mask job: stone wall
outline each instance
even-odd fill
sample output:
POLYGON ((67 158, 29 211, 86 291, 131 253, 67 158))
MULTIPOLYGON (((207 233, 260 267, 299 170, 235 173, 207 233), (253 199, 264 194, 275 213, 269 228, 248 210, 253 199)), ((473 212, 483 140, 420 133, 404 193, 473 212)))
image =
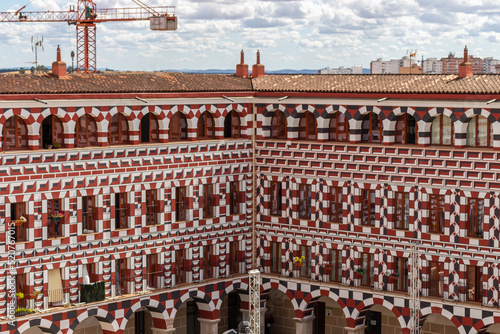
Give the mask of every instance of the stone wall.
POLYGON ((273 289, 270 293, 266 303, 267 313, 273 314, 274 322, 271 326, 270 332, 273 334, 288 334, 295 333, 295 322, 291 319, 293 319, 295 315, 293 307, 291 302, 287 296, 282 292, 278 290, 273 289))

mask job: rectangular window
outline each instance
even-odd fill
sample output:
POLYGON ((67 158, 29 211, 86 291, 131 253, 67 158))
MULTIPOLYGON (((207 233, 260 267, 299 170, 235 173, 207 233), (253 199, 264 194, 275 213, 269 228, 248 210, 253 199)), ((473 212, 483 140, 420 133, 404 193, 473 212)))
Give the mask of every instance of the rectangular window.
MULTIPOLYGON (((28 292, 27 278, 26 274, 22 273, 23 274, 18 274, 14 277, 16 278, 15 284, 16 282, 16 293, 20 292, 24 294, 25 295, 27 295, 29 291, 28 292)), ((17 307, 27 307, 26 302, 27 298, 22 298, 24 299, 17 299, 17 307)), ((16 298, 16 296, 13 297, 16 298)))
POLYGON ((90 283, 95 283, 99 281, 96 266, 97 268, 98 263, 88 263, 87 265, 86 263, 87 275, 88 273, 90 283))
POLYGON ((281 274, 282 262, 282 252, 281 243, 276 242, 272 242, 271 245, 271 264, 270 269, 272 273, 281 274))
POLYGON ((442 195, 429 195, 429 232, 431 233, 444 234, 445 218, 445 197, 442 195))
POLYGON ((186 252, 185 248, 180 250, 176 250, 175 253, 174 273, 175 273, 176 284, 185 283, 187 282, 187 259, 186 252))
POLYGON ((127 283, 129 279, 127 271, 127 262, 126 264, 127 259, 125 258, 123 259, 116 259, 115 262, 115 269, 116 285, 117 295, 121 295, 129 293, 127 285, 127 283))
POLYGON ((64 217, 58 217, 62 214, 61 211, 61 204, 60 199, 53 199, 47 201, 48 225, 47 223, 48 229, 48 238, 55 238, 62 237, 62 228, 64 220, 64 217))
POLYGON ((240 195, 239 190, 239 182, 237 181, 233 181, 229 183, 229 192, 228 196, 229 200, 229 205, 230 215, 235 215, 240 213, 239 206, 240 205, 239 200, 240 195))
POLYGON ((482 274, 482 267, 474 266, 467 266, 467 301, 476 302, 481 302, 483 293, 482 288, 483 275, 482 274))
POLYGON ((16 242, 24 242, 28 240, 27 237, 28 221, 24 222, 20 221, 21 217, 27 218, 25 209, 26 209, 25 203, 11 203, 11 226, 14 226, 15 232, 14 238, 16 242))
POLYGON ((175 190, 176 197, 175 200, 175 209, 176 221, 186 221, 187 219, 187 191, 185 186, 183 187, 176 187, 175 190))
POLYGON ((299 276, 302 277, 306 278, 310 278, 311 274, 311 263, 310 248, 307 246, 300 246, 300 252, 299 257, 305 256, 304 257, 302 265, 298 267, 299 271, 299 276))
POLYGON ((213 270, 214 262, 214 258, 213 245, 208 245, 203 248, 203 261, 204 279, 211 278, 213 278, 214 274, 213 270))
POLYGON ((365 226, 375 226, 375 190, 363 189, 362 192, 362 207, 361 224, 365 226))
POLYGON ((204 190, 203 195, 203 200, 204 218, 210 218, 214 217, 214 197, 213 184, 205 184, 203 187, 204 190))
POLYGON ((395 273, 399 274, 399 278, 395 279, 394 285, 395 283, 394 288, 395 290, 404 291, 408 291, 408 258, 395 257, 395 262, 394 273, 395 273))
POLYGON ((366 253, 361 253, 361 261, 362 265, 361 265, 364 270, 364 274, 362 276, 361 281, 361 285, 364 286, 372 286, 373 282, 374 270, 374 254, 366 253))
POLYGON ((239 264, 239 254, 238 241, 234 241, 229 243, 229 253, 227 257, 226 255, 226 258, 229 262, 229 274, 236 274, 240 271, 238 270, 239 264))
POLYGON ((403 192, 395 192, 395 204, 394 213, 395 217, 394 221, 395 225, 394 228, 396 229, 409 230, 409 210, 410 206, 409 199, 409 193, 403 192))
POLYGON ((281 216, 282 212, 282 186, 281 182, 276 181, 272 181, 271 184, 270 203, 271 201, 270 209, 271 215, 277 216, 281 216))
POLYGON ((300 184, 299 187, 299 218, 304 219, 311 219, 311 185, 304 184, 300 184))
POLYGON ((155 189, 149 189, 151 190, 146 190, 146 224, 149 225, 154 225, 158 224, 158 211, 157 190, 155 189))
POLYGON ((484 209, 484 199, 468 198, 469 205, 468 216, 466 230, 467 228, 467 236, 474 238, 482 238, 483 236, 484 209))
POLYGON ((436 297, 442 297, 444 289, 444 264, 439 262, 431 261, 429 264, 429 295, 436 297))
POLYGON ((160 269, 162 269, 158 261, 158 254, 150 254, 146 256, 146 267, 147 281, 148 287, 155 288, 155 289, 160 287, 160 279, 162 275, 163 271, 160 269))
POLYGON ((331 187, 330 192, 330 221, 334 223, 342 223, 343 216, 342 207, 342 188, 340 187, 331 187))
POLYGON ((340 250, 330 250, 330 263, 332 270, 331 269, 330 277, 331 281, 336 282, 342 282, 342 251, 340 250))
POLYGON ((115 193, 115 229, 124 229, 128 227, 127 218, 127 208, 126 193, 115 193))
POLYGON ((82 225, 84 234, 90 233, 94 233, 98 232, 96 225, 96 209, 95 200, 94 196, 83 196, 82 199, 82 225))

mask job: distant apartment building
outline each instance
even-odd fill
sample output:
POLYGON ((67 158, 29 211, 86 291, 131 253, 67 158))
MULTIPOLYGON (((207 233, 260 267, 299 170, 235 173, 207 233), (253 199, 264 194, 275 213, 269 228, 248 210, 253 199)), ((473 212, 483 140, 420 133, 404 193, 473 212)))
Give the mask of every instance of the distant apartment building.
MULTIPOLYGON (((442 66, 442 74, 457 74, 460 63, 464 62, 464 58, 457 58, 451 53, 445 58, 441 58, 442 66)), ((468 62, 472 63, 472 69, 474 74, 478 74, 483 73, 483 60, 480 58, 476 58, 471 55, 468 58, 468 62)))
POLYGON ((405 56, 400 59, 392 59, 387 61, 383 61, 382 58, 378 58, 377 60, 370 63, 370 74, 396 74, 400 73, 400 68, 405 67, 410 68, 414 63, 415 65, 415 60, 411 59, 405 56))
POLYGON ((442 72, 442 62, 436 58, 428 58, 423 61, 422 69, 424 74, 441 74, 442 72))
POLYGON ((349 68, 345 68, 341 66, 337 68, 331 68, 327 67, 323 69, 318 71, 320 75, 321 74, 363 74, 363 70, 362 66, 353 66, 349 68))
POLYGON ((487 57, 483 59, 482 69, 483 67, 483 73, 499 73, 498 70, 498 69, 500 66, 500 60, 496 59, 495 59, 492 57, 487 57))

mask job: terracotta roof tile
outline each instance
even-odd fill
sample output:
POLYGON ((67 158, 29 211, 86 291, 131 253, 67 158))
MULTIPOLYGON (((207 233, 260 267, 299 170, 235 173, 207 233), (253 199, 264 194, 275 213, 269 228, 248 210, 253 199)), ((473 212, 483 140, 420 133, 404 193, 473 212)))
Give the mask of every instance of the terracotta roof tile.
POLYGON ((0 75, 0 94, 19 94, 38 93, 42 94, 79 93, 141 93, 146 92, 150 93, 175 92, 195 92, 252 91, 251 80, 224 74, 198 74, 155 72, 133 72, 129 73, 119 72, 111 73, 87 74, 74 74, 59 79, 46 75, 0 75))
POLYGON ((491 74, 475 75, 460 79, 457 75, 392 75, 388 74, 374 75, 322 75, 306 74, 304 75, 268 75, 258 78, 252 79, 254 91, 269 92, 317 92, 340 93, 398 93, 407 94, 411 93, 432 94, 500 94, 500 75, 491 74))
POLYGON ((298 75, 267 75, 253 79, 245 79, 229 74, 200 74, 157 72, 113 72, 96 74, 73 74, 60 79, 47 76, 8 74, 0 75, 0 94, 50 94, 93 93, 157 93, 180 92, 230 92, 243 91, 276 92, 366 93, 397 94, 500 94, 500 75, 475 75, 460 79, 457 75, 314 75, 310 74, 298 75))

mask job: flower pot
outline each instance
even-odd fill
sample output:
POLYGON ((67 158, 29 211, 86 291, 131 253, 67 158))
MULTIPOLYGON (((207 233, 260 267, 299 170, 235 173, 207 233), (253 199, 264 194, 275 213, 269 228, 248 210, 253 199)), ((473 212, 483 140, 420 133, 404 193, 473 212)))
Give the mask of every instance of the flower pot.
POLYGON ((14 223, 14 226, 19 226, 23 224, 23 221, 21 220, 13 220, 12 223, 14 223))
POLYGON ((328 272, 333 270, 333 267, 326 267, 325 265, 324 270, 328 272))
POLYGON ((294 265, 298 267, 301 267, 305 264, 303 263, 294 263, 294 265))
POLYGON ((360 273, 356 271, 355 270, 354 274, 356 278, 362 278, 364 274, 365 273, 360 273))
POLYGON ((49 218, 53 221, 58 221, 62 220, 63 217, 58 217, 52 216, 49 218))

